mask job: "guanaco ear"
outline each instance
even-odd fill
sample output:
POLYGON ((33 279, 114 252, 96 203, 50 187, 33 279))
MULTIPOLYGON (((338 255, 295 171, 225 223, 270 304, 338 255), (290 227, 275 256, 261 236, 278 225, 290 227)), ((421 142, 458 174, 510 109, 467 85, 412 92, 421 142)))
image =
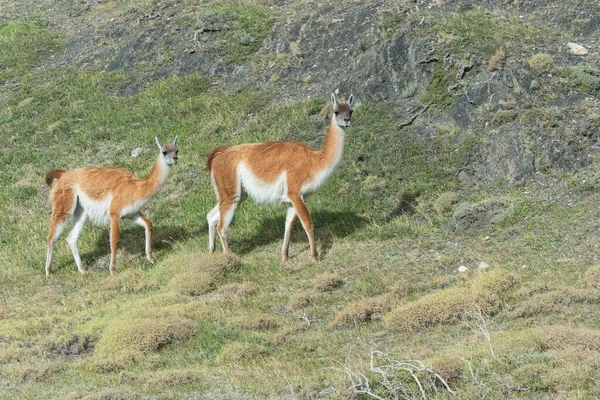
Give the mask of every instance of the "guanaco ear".
POLYGON ((159 150, 163 151, 162 150, 162 146, 157 137, 155 137, 155 141, 157 146, 158 146, 159 150))
POLYGON ((331 101, 333 105, 335 111, 336 108, 337 110, 337 103, 336 98, 334 93, 332 93, 331 96, 331 101))
POLYGON ((173 146, 176 147, 178 139, 178 138, 176 135, 172 143, 173 146))
POLYGON ((347 104, 351 107, 353 106, 354 102, 354 98, 353 94, 351 94, 348 99, 347 104))

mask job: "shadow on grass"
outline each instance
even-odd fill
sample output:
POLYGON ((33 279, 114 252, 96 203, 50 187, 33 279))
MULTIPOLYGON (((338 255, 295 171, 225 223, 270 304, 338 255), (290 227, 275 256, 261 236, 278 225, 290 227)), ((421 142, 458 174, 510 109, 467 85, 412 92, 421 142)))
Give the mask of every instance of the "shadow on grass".
MULTIPOLYGON (((336 239, 340 239, 350 235, 358 229, 366 225, 367 220, 359 216, 355 212, 321 210, 311 214, 313 220, 315 237, 320 255, 323 257, 328 253, 336 239)), ((282 242, 285 230, 285 214, 277 217, 265 219, 261 221, 261 226, 257 231, 256 235, 250 238, 246 239, 231 241, 230 246, 233 252, 242 255, 250 252, 257 247, 263 246, 276 242, 282 242)), ((291 243, 290 247, 301 244, 308 245, 308 239, 300 221, 296 221, 292 233, 291 243)))
MULTIPOLYGON (((153 253, 159 250, 171 249, 177 242, 198 236, 203 233, 199 230, 191 231, 178 226, 154 226, 152 234, 151 245, 153 253)), ((138 226, 132 226, 121 229, 120 241, 117 253, 125 252, 131 254, 145 254, 145 233, 143 228, 138 226)), ((84 265, 92 265, 103 262, 98 259, 105 259, 107 263, 110 258, 110 250, 109 229, 107 229, 96 242, 93 250, 81 255, 82 261, 84 265)))

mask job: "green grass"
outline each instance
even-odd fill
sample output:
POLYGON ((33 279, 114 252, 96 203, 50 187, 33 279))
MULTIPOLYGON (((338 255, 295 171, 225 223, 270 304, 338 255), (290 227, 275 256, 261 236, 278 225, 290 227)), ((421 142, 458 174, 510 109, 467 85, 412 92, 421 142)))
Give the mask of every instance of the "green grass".
MULTIPOLYGON (((47 38, 57 37, 46 25, 17 24, 0 27, 1 35, 29 37, 26 42, 11 39, 0 42, 0 54, 21 54, 12 60, 0 92, 0 387, 0 398, 136 398, 149 396, 227 398, 343 398, 359 372, 368 380, 375 395, 392 397, 384 379, 369 368, 371 349, 384 353, 375 363, 417 397, 421 394, 411 374, 392 371, 402 360, 421 360, 442 375, 459 396, 450 396, 426 373, 417 375, 428 395, 440 398, 478 398, 486 394, 502 398, 595 397, 600 389, 595 379, 600 351, 597 227, 598 181, 589 178, 597 165, 581 171, 587 183, 575 172, 550 186, 531 184, 520 188, 468 185, 457 180, 459 170, 483 138, 473 134, 441 130, 434 137, 417 136, 413 127, 397 128, 405 117, 394 103, 359 99, 347 137, 344 159, 331 181, 308 201, 324 262, 312 264, 305 235, 298 223, 293 233, 290 264, 281 265, 279 250, 284 231, 285 207, 262 207, 249 201, 240 206, 230 230, 230 246, 237 256, 233 261, 207 254, 206 214, 217 202, 204 167, 205 155, 216 145, 291 138, 318 147, 328 126, 323 116, 328 107, 326 97, 280 104, 270 93, 254 88, 215 87, 202 76, 173 77, 154 83, 139 95, 116 98, 112 95, 128 75, 62 67, 41 71, 47 38), (46 279, 43 269, 50 207, 42 176, 49 168, 91 165, 118 166, 145 176, 155 159, 154 135, 165 141, 179 136, 180 160, 163 190, 144 210, 153 222, 156 265, 145 262, 143 230, 124 220, 116 277, 108 276, 109 246, 107 228, 87 225, 80 239, 80 251, 90 273, 79 276, 63 235, 55 250, 54 276, 46 279), (456 228, 455 212, 499 200, 512 211, 498 222, 463 231, 456 228), (491 265, 488 272, 475 271, 481 260, 491 265), (465 276, 455 272, 461 264, 471 269, 465 276), (142 155, 132 159, 130 151, 142 147, 142 155), (486 340, 480 321, 485 321, 490 340, 486 340)), ((227 3, 214 15, 231 15, 234 3, 227 3)), ((265 8, 259 3, 244 3, 244 7, 265 8)))

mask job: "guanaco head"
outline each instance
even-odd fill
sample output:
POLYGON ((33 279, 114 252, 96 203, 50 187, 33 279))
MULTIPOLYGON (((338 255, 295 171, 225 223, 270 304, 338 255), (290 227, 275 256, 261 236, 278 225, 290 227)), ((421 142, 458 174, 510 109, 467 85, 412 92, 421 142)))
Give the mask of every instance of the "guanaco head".
POLYGON ((156 136, 155 139, 157 145, 160 151, 159 155, 166 165, 172 165, 177 164, 178 160, 177 139, 178 141, 177 135, 172 143, 161 145, 161 144, 156 136))
POLYGON ((340 127, 346 127, 350 126, 351 115, 353 111, 352 106, 354 103, 354 98, 352 93, 346 102, 342 102, 338 103, 336 97, 334 93, 331 94, 331 99, 333 106, 333 114, 332 118, 335 120, 336 124, 340 127))

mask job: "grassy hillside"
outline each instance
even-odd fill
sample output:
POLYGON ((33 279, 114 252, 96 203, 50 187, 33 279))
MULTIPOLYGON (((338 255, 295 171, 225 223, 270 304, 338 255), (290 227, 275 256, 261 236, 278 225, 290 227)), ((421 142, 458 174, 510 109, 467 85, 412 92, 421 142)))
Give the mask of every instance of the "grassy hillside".
MULTIPOLYGON (((542 180, 517 187, 461 181, 459 174, 476 147, 488 144, 486 135, 438 128, 435 135, 420 135, 407 121, 406 111, 393 102, 378 102, 359 96, 347 138, 343 162, 330 182, 307 202, 313 215, 322 264, 312 264, 306 236, 298 223, 292 237, 290 264, 281 264, 279 251, 284 230, 285 206, 267 208, 247 201, 238 210, 230 230, 230 246, 237 256, 208 255, 206 214, 216 202, 203 162, 214 145, 292 138, 319 147, 327 128, 328 96, 284 103, 274 100, 277 94, 254 87, 236 87, 195 74, 148 81, 139 95, 115 96, 124 83, 138 78, 139 69, 106 71, 99 68, 49 64, 49 59, 67 46, 69 36, 33 11, 0 27, 0 398, 123 399, 150 398, 296 399, 315 398, 587 398, 599 396, 600 338, 599 181, 597 157, 588 167, 572 172, 550 173, 542 180), (179 136, 179 160, 163 190, 144 210, 154 224, 153 246, 157 265, 145 261, 143 229, 124 220, 116 277, 108 275, 109 249, 107 228, 87 224, 78 244, 89 273, 79 275, 63 235, 55 250, 54 277, 43 276, 50 207, 43 177, 48 169, 93 165, 123 167, 143 177, 156 158, 155 136, 166 142, 179 136)), ((243 22, 237 35, 224 35, 220 47, 234 64, 248 59, 256 48, 242 44, 265 31, 248 33, 243 22)), ((250 18, 273 21, 284 16, 260 2, 244 2, 250 18)), ((205 13, 216 21, 231 20, 232 7, 224 6, 205 13)), ((471 22, 480 14, 470 14, 463 25, 452 17, 447 22, 452 30, 471 22)), ((589 98, 589 119, 597 118, 598 100, 589 98)), ((130 7, 129 3, 107 2, 101 6, 113 10, 130 7)), ((485 14, 503 28, 507 22, 494 14, 485 14)), ((493 40, 517 40, 505 31, 493 40)), ((447 38, 448 46, 458 46, 456 36, 447 38)))

